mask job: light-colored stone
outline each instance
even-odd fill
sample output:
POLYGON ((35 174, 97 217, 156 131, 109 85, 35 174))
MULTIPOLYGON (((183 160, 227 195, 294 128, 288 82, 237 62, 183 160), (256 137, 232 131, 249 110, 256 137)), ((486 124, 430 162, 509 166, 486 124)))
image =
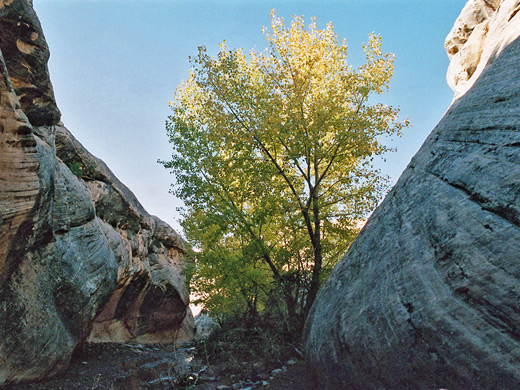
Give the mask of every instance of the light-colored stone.
POLYGON ((305 349, 325 388, 374 389, 515 389, 520 382, 520 266, 520 17, 515 12, 520 2, 505 0, 488 19, 489 26, 477 71, 471 78, 471 87, 455 101, 408 166, 395 186, 371 217, 363 230, 320 291, 306 324, 305 349))
POLYGON ((220 326, 212 317, 207 314, 200 314, 195 317, 196 337, 199 339, 204 339, 208 337, 216 330, 220 328, 220 326))
POLYGON ((475 72, 480 61, 485 41, 489 26, 489 20, 487 20, 474 27, 471 34, 465 43, 465 44, 460 47, 458 52, 452 56, 447 75, 447 81, 449 86, 455 91, 458 89, 462 92, 464 86, 469 80, 475 72))
POLYGON ((445 48, 450 59, 461 50, 473 32, 475 27, 487 21, 489 17, 493 14, 494 10, 490 4, 483 0, 469 0, 466 4, 451 30, 445 40, 445 48))
POLYGON ((455 99, 463 95, 479 77, 488 62, 492 62, 509 43, 516 39, 520 33, 519 15, 520 5, 517 0, 490 1, 478 0, 471 0, 467 3, 445 41, 445 47, 451 60, 447 74, 448 83, 455 93, 455 99))

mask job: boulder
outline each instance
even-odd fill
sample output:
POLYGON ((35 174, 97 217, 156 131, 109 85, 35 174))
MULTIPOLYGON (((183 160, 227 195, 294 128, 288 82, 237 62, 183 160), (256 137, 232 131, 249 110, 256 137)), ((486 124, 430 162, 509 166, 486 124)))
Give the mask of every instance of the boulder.
POLYGON ((206 339, 210 337, 214 332, 220 328, 220 325, 212 317, 205 313, 203 313, 195 317, 196 334, 196 338, 200 340, 206 339))
POLYGON ((65 370, 75 348, 84 341, 178 342, 192 337, 194 330, 193 318, 188 306, 189 296, 182 271, 185 245, 181 237, 163 221, 147 213, 129 189, 118 180, 103 162, 90 154, 59 121, 60 114, 55 102, 47 68, 48 51, 39 22, 29 0, 0 0, 0 192, 0 383, 40 380, 65 370))
MULTIPOLYGON (((520 37, 519 1, 505 0, 501 2, 487 2, 493 12, 487 16, 487 32, 480 35, 477 44, 483 52, 464 92, 455 88, 458 97, 408 166, 397 183, 373 214, 356 240, 320 291, 310 313, 305 330, 305 349, 311 363, 326 389, 515 389, 520 384, 520 256, 520 37)), ((470 36, 464 45, 472 44, 470 36)))

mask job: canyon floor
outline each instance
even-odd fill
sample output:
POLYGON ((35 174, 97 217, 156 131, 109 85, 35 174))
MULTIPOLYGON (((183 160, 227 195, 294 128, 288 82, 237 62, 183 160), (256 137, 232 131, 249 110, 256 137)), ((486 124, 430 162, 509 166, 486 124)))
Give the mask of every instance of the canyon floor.
POLYGON ((285 361, 261 358, 253 354, 245 358, 241 356, 234 360, 224 359, 219 363, 210 364, 204 357, 204 347, 203 343, 185 345, 180 347, 160 344, 150 345, 104 343, 106 344, 85 344, 73 357, 66 373, 40 383, 7 385, 2 388, 12 390, 96 390, 127 390, 150 389, 243 390, 265 389, 276 390, 313 390, 317 388, 305 362, 296 355, 285 361))

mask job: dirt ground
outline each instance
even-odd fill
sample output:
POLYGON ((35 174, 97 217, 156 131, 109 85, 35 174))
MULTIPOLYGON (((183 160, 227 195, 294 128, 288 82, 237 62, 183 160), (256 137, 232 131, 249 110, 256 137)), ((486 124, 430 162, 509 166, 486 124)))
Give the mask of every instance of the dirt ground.
POLYGON ((263 389, 270 390, 314 390, 318 389, 305 362, 297 359, 291 359, 276 368, 267 365, 260 361, 255 361, 254 356, 247 363, 247 369, 234 369, 227 363, 210 365, 195 356, 195 347, 188 345, 178 347, 171 345, 108 344, 85 344, 82 349, 75 354, 67 371, 61 375, 40 383, 9 385, 5 385, 2 389, 17 390, 31 390, 35 389, 50 390, 133 390, 148 389, 247 390, 263 389))

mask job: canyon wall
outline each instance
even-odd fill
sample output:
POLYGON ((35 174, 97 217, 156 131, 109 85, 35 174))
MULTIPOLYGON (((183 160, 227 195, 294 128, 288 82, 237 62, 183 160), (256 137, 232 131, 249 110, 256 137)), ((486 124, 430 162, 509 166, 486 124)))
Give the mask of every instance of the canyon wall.
POLYGON ((91 155, 60 122, 60 113, 55 100, 47 68, 49 52, 41 27, 30 0, 0 0, 0 319, 0 383, 37 380, 51 376, 65 369, 75 348, 84 341, 147 342, 180 342, 193 336, 194 323, 188 304, 189 296, 182 271, 185 245, 181 237, 166 223, 146 212, 130 190, 119 181, 102 161, 91 155))
POLYGON ((446 41, 446 48, 452 59, 447 78, 455 91, 456 99, 415 156, 394 187, 370 218, 363 230, 320 291, 311 311, 305 330, 305 350, 325 389, 515 389, 520 383, 520 52, 520 0, 471 0, 466 5, 446 41))

